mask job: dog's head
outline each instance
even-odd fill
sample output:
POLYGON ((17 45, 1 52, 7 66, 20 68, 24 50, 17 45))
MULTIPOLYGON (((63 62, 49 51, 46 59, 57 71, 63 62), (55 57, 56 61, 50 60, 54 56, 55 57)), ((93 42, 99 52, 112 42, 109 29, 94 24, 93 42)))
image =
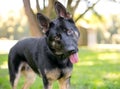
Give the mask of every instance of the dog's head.
POLYGON ((67 12, 65 8, 61 3, 56 1, 55 4, 55 10, 57 14, 57 18, 55 20, 51 21, 45 16, 40 13, 37 14, 38 22, 39 20, 40 25, 45 33, 47 38, 47 40, 49 47, 53 53, 57 56, 63 56, 64 54, 64 57, 69 57, 69 58, 72 63, 76 63, 78 60, 77 51, 78 53, 78 47, 77 49, 78 44, 77 42, 80 35, 80 34, 76 26, 75 25, 75 24, 69 13, 67 12))

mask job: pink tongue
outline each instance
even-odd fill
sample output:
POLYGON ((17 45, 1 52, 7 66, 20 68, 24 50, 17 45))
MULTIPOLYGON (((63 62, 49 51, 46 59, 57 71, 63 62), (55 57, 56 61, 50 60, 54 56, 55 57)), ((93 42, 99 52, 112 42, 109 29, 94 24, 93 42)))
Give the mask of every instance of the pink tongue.
POLYGON ((69 57, 72 64, 73 63, 77 63, 78 61, 78 53, 74 53, 76 54, 69 55, 71 56, 69 57))

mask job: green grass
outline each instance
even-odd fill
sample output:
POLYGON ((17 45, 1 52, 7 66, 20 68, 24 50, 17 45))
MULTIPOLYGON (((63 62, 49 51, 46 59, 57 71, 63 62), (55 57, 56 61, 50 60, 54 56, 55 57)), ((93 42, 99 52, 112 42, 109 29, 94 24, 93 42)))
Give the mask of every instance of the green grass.
MULTIPOLYGON (((79 63, 75 64, 74 67, 73 73, 71 79, 71 89, 120 89, 120 52, 114 51, 102 51, 96 50, 98 51, 92 50, 90 50, 85 48, 81 48, 79 51, 79 55, 80 59, 79 58, 79 63)), ((10 89, 10 86, 8 74, 8 70, 5 65, 7 65, 7 55, 0 55, 0 89, 10 89)), ((42 82, 41 78, 37 77, 36 81, 30 89, 43 89, 42 82)), ((19 84, 18 89, 21 89, 23 82, 23 78, 21 78, 19 84)), ((58 84, 59 83, 55 82, 53 88, 54 89, 58 89, 58 84)))

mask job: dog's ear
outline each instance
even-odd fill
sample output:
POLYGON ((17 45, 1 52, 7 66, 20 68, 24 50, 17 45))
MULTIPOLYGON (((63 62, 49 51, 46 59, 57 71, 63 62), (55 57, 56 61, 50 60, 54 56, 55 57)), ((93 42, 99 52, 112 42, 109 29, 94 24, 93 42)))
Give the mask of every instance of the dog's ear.
POLYGON ((48 30, 50 21, 47 17, 40 13, 37 13, 37 19, 41 28, 42 28, 42 29, 45 34, 48 30))
POLYGON ((55 2, 54 6, 57 16, 60 17, 67 18, 71 18, 71 16, 69 12, 68 13, 66 9, 60 2, 56 1, 55 2))

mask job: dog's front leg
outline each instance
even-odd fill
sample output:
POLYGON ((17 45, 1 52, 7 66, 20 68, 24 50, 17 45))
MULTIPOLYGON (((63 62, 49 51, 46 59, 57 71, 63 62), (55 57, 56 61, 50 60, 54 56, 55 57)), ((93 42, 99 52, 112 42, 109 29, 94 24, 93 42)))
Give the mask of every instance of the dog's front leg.
POLYGON ((44 89, 52 89, 52 84, 53 82, 45 78, 43 80, 44 85, 44 89))
POLYGON ((60 89, 70 89, 70 78, 65 79, 67 78, 61 78, 59 81, 59 85, 60 89))
POLYGON ((46 85, 45 84, 44 89, 52 89, 52 85, 46 85))

